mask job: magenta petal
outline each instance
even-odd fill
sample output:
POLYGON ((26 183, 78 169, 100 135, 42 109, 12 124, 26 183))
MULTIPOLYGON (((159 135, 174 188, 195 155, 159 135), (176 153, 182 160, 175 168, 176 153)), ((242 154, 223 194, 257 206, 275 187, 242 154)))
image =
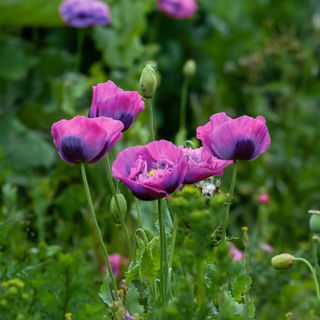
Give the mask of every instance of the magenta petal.
POLYGON ((145 146, 130 147, 124 150, 119 154, 112 167, 113 176, 121 180, 132 192, 136 197, 142 200, 152 200, 159 199, 164 197, 168 198, 172 192, 181 188, 183 179, 187 171, 187 162, 181 150, 170 142, 163 140, 152 142, 145 146))
POLYGON ((270 138, 267 127, 260 119, 255 119, 247 116, 243 116, 233 120, 225 122, 212 131, 209 137, 211 145, 211 149, 214 150, 216 156, 222 159, 229 160, 253 160, 259 156, 259 155, 267 150, 270 144, 270 138))
POLYGON ((69 121, 65 120, 62 120, 53 124, 51 132, 54 139, 54 143, 58 149, 60 157, 66 162, 75 163, 83 162, 90 163, 96 162, 105 156, 112 147, 116 141, 120 139, 122 135, 121 131, 124 125, 121 122, 106 118, 97 119, 90 119, 83 116, 77 116, 69 121), (108 125, 108 130, 104 127, 108 125))
POLYGON ((185 148, 184 151, 185 155, 188 160, 188 170, 183 182, 183 184, 193 184, 200 181, 213 176, 219 176, 223 174, 223 170, 226 166, 230 165, 233 161, 220 160, 211 155, 203 146, 201 148, 193 150, 190 148, 185 148))
POLYGON ((136 117, 144 108, 144 103, 142 100, 142 98, 137 91, 124 91, 116 86, 112 81, 108 81, 108 82, 100 84, 93 88, 93 98, 91 106, 89 112, 88 117, 92 118, 95 117, 108 117, 117 120, 121 121, 124 125, 123 131, 125 131, 131 127, 133 121, 136 117))
POLYGON ((210 136, 211 132, 222 124, 233 119, 225 115, 227 114, 223 112, 212 115, 210 118, 210 122, 203 126, 201 126, 197 128, 197 133, 196 135, 198 139, 202 141, 203 146, 205 147, 208 152, 215 156, 216 156, 216 154, 210 142, 210 136))
POLYGON ((196 1, 197 0, 158 0, 158 5, 160 10, 166 15, 174 19, 181 20, 185 19, 192 18, 197 11, 198 9, 198 5, 196 1))

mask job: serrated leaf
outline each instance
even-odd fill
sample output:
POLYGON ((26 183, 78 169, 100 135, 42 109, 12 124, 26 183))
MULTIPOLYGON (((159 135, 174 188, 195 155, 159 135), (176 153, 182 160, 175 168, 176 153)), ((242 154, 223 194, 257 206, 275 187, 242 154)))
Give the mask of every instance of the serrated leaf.
POLYGON ((137 314, 141 315, 143 313, 144 309, 144 307, 140 305, 139 301, 140 293, 139 293, 137 288, 132 284, 134 283, 130 283, 127 293, 125 305, 126 309, 129 311, 130 315, 137 314))
MULTIPOLYGON (((235 301, 239 301, 242 300, 242 296, 247 290, 247 280, 246 275, 244 269, 242 273, 241 273, 237 276, 232 284, 232 293, 235 301)), ((250 276, 249 278, 249 286, 250 286, 252 282, 252 278, 250 276)))
POLYGON ((110 273, 108 270, 102 286, 101 285, 99 295, 103 302, 109 306, 111 306, 113 301, 110 288, 110 283, 109 285, 110 279, 110 273))

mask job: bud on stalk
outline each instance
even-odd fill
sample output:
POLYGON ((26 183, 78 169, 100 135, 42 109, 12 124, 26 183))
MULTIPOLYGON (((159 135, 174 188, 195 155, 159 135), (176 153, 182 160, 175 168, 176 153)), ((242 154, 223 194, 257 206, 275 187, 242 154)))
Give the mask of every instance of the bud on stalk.
MULTIPOLYGON (((121 225, 121 219, 119 214, 120 214, 115 200, 113 196, 110 203, 110 209, 112 217, 116 225, 119 226, 121 225)), ((117 196, 120 207, 123 217, 123 219, 125 219, 127 211, 127 204, 125 198, 122 194, 117 194, 117 196)))
POLYGON ((186 78, 191 79, 194 75, 196 71, 196 62, 194 60, 190 59, 188 60, 187 60, 183 67, 183 73, 186 78))
POLYGON ((315 234, 319 234, 320 232, 320 211, 316 210, 310 210, 307 212, 312 213, 312 215, 309 221, 310 230, 315 234))
POLYGON ((139 84, 140 90, 140 94, 145 98, 152 98, 156 90, 157 86, 157 82, 156 75, 154 70, 150 64, 148 64, 143 70, 141 75, 139 84))
POLYGON ((296 258, 295 257, 289 254, 285 253, 276 256, 272 258, 271 263, 272 263, 272 267, 277 270, 286 270, 291 268, 296 263, 292 260, 296 258))

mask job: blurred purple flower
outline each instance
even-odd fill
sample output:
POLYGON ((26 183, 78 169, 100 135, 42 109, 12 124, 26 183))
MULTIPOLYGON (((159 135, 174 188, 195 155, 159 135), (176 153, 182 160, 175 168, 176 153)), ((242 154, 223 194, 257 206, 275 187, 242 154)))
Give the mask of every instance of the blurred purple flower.
POLYGON ((98 117, 102 116, 112 118, 112 119, 121 121, 124 125, 123 131, 125 131, 131 127, 133 121, 136 117, 145 107, 141 97, 137 91, 124 91, 116 86, 112 81, 107 81, 109 82, 99 84, 92 87, 93 91, 93 98, 91 106, 89 111, 88 118, 98 117))
POLYGON ((83 28, 91 26, 102 25, 106 25, 110 24, 111 16, 109 8, 107 4, 101 1, 97 0, 65 0, 61 5, 59 9, 60 15, 67 25, 76 28, 83 28))
POLYGON ((58 148, 60 157, 66 162, 78 164, 79 162, 94 163, 102 159, 122 136, 121 131, 124 125, 120 122, 106 117, 92 119, 82 116, 77 116, 70 120, 61 120, 52 125, 51 133, 54 139, 54 145, 58 148))
POLYGON ((271 245, 267 244, 261 244, 260 246, 262 250, 269 253, 273 253, 274 249, 271 245))
MULTIPOLYGON (((109 255, 109 259, 110 263, 115 279, 119 278, 119 277, 121 273, 121 265, 124 264, 126 265, 129 264, 129 259, 121 256, 119 253, 116 253, 112 255, 109 255)), ((108 269, 107 263, 105 263, 104 268, 104 272, 106 273, 108 269)))
POLYGON ((171 193, 181 188, 188 167, 188 163, 182 150, 169 141, 163 140, 158 141, 154 141, 145 146, 129 147, 118 154, 117 158, 114 162, 112 168, 113 176, 122 181, 138 199, 147 201, 152 200, 159 199, 164 197, 169 198, 171 193))
POLYGON ((126 320, 136 320, 137 318, 131 316, 127 310, 125 309, 123 313, 124 313, 125 319, 126 320))
POLYGON ((194 150, 190 148, 186 148, 180 147, 183 151, 185 156, 188 161, 188 168, 187 173, 184 179, 183 184, 193 184, 200 181, 212 176, 218 176, 223 175, 223 169, 228 165, 232 164, 232 161, 227 161, 218 159, 213 156, 203 147, 194 150))
POLYGON ((269 194, 265 193, 261 194, 258 197, 258 203, 261 204, 268 204, 270 202, 270 198, 269 194))
POLYGON ((243 259, 244 255, 242 251, 237 248, 231 243, 229 243, 230 249, 229 253, 231 253, 229 254, 233 257, 232 260, 233 262, 237 260, 239 260, 239 261, 243 259))
POLYGON ((160 11, 161 11, 166 15, 174 19, 181 20, 191 18, 194 16, 198 9, 198 5, 196 1, 197 0, 157 0, 160 11))
POLYGON ((270 136, 263 117, 259 116, 255 119, 246 115, 235 119, 228 118, 225 113, 221 112, 210 117, 210 122, 203 126, 197 128, 197 138, 201 140, 204 146, 211 154, 220 159, 229 160, 244 160, 251 161, 267 150, 270 144, 270 136))

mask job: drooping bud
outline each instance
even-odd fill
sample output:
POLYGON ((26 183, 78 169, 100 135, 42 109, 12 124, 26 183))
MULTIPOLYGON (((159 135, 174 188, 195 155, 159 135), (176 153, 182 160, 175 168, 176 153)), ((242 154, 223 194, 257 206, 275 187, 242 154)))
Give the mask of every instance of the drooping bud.
POLYGON ((320 233, 320 211, 316 210, 310 210, 307 212, 312 213, 312 215, 309 221, 309 223, 310 229, 313 233, 318 234, 320 233))
POLYGON ((155 72, 151 65, 152 64, 147 64, 145 68, 143 70, 139 81, 140 93, 144 98, 152 98, 156 90, 157 86, 157 81, 155 72))
POLYGON ((286 270, 291 268, 295 263, 293 260, 295 257, 289 254, 285 253, 273 257, 271 261, 272 267, 277 270, 286 270))
MULTIPOLYGON (((114 221, 117 226, 121 225, 121 219, 119 211, 115 200, 113 196, 110 203, 110 209, 112 217, 114 221)), ((123 217, 123 219, 125 219, 127 211, 127 205, 125 197, 121 194, 117 194, 117 197, 120 207, 123 217)))
POLYGON ((190 59, 186 61, 183 67, 183 73, 186 78, 191 79, 194 75, 196 71, 196 62, 192 59, 190 59))

